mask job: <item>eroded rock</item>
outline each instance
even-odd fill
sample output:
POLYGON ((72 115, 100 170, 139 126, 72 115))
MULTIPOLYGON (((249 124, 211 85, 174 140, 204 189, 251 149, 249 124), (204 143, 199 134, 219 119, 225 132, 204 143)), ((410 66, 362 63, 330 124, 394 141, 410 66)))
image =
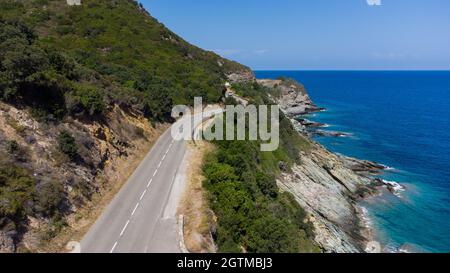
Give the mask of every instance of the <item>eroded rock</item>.
POLYGON ((13 238, 5 232, 1 231, 0 232, 0 253, 12 253, 15 251, 15 247, 13 238))

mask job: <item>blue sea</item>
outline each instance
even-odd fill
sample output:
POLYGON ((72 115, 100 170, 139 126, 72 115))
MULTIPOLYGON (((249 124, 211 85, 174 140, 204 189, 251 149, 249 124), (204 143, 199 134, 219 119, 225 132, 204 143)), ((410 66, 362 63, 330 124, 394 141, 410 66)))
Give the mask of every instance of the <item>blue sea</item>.
POLYGON ((393 168, 382 175, 383 180, 399 182, 406 189, 397 196, 389 194, 369 199, 361 204, 367 209, 377 238, 388 251, 396 252, 402 249, 417 252, 450 252, 450 71, 260 71, 256 71, 257 78, 277 78, 281 76, 293 78, 304 84, 313 101, 320 107, 325 107, 327 111, 311 115, 309 119, 330 125, 327 130, 350 133, 350 137, 317 137, 316 140, 332 151, 350 156, 378 162, 393 168))

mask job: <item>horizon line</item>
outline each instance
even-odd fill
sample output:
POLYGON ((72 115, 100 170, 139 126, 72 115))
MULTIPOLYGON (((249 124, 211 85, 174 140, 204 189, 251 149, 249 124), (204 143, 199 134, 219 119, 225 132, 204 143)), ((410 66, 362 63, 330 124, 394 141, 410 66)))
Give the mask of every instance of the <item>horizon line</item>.
POLYGON ((298 72, 305 71, 319 71, 317 72, 324 71, 344 71, 342 72, 349 71, 374 71, 374 72, 378 71, 407 72, 450 72, 450 69, 255 69, 251 68, 252 71, 277 71, 281 72, 292 71, 298 72))

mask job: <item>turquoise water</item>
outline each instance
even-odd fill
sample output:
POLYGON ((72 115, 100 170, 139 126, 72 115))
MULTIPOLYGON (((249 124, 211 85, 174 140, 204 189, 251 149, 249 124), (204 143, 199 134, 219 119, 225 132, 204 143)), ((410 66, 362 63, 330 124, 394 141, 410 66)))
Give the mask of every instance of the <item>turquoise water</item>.
POLYGON ((367 200, 362 205, 367 208, 378 240, 382 242, 387 251, 396 251, 407 245, 415 251, 436 252, 450 252, 450 71, 417 71, 411 72, 399 71, 256 71, 257 78, 277 78, 281 76, 291 77, 303 83, 315 103, 319 106, 327 108, 326 112, 311 115, 310 119, 328 124, 327 130, 340 131, 352 134, 348 137, 319 137, 315 139, 332 151, 359 158, 372 160, 394 168, 381 177, 386 180, 398 182, 406 188, 399 196, 385 195, 367 200))

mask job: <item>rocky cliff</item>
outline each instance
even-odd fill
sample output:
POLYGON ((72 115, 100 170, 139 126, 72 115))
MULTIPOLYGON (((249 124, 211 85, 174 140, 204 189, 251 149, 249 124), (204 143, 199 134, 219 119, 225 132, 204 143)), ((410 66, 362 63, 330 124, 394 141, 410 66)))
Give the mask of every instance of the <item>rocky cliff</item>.
POLYGON ((256 79, 254 73, 249 69, 245 67, 245 68, 240 69, 227 74, 227 76, 228 80, 232 83, 233 83, 254 82, 256 79))
POLYGON ((303 85, 293 80, 287 79, 269 80, 271 79, 260 79, 258 83, 269 88, 277 90, 276 95, 272 97, 275 101, 279 105, 281 109, 287 116, 292 117, 309 113, 322 110, 322 109, 317 107, 312 101, 306 91, 303 85))
MULTIPOLYGON (((281 189, 292 193, 299 204, 310 213, 310 219, 315 228, 315 242, 326 252, 350 253, 355 252, 380 252, 379 244, 372 241, 371 232, 366 225, 362 212, 357 203, 359 199, 376 192, 375 186, 379 183, 370 176, 383 170, 383 166, 374 163, 333 154, 320 145, 311 141, 311 150, 301 152, 301 163, 293 166, 292 171, 283 173, 278 179, 278 184, 281 189)), ((282 79, 278 80, 258 80, 259 83, 274 90, 271 95, 286 115, 290 117, 292 122, 300 133, 306 134, 305 128, 294 119, 298 115, 305 114, 321 110, 312 101, 302 85, 291 80, 282 79)))
POLYGON ((109 191, 113 192, 120 187, 140 161, 151 146, 152 142, 157 139, 164 126, 153 126, 141 115, 116 106, 101 120, 84 120, 69 118, 57 123, 45 123, 39 122, 25 110, 0 102, 0 155, 1 169, 0 174, 2 201, 1 207, 3 214, 0 220, 3 228, 0 232, 0 252, 29 251, 57 251, 64 246, 64 241, 57 242, 53 241, 61 231, 72 232, 83 228, 94 220, 92 213, 109 191), (74 157, 62 150, 60 139, 61 131, 73 138, 74 157), (26 179, 36 186, 15 188, 15 192, 9 192, 9 188, 14 186, 13 178, 19 174, 11 175, 11 168, 21 173, 20 184, 26 179), (12 198, 15 204, 4 203, 8 198, 12 198), (27 196, 26 200, 20 201, 23 195, 27 196), (4 166, 9 166, 7 171, 4 166))

